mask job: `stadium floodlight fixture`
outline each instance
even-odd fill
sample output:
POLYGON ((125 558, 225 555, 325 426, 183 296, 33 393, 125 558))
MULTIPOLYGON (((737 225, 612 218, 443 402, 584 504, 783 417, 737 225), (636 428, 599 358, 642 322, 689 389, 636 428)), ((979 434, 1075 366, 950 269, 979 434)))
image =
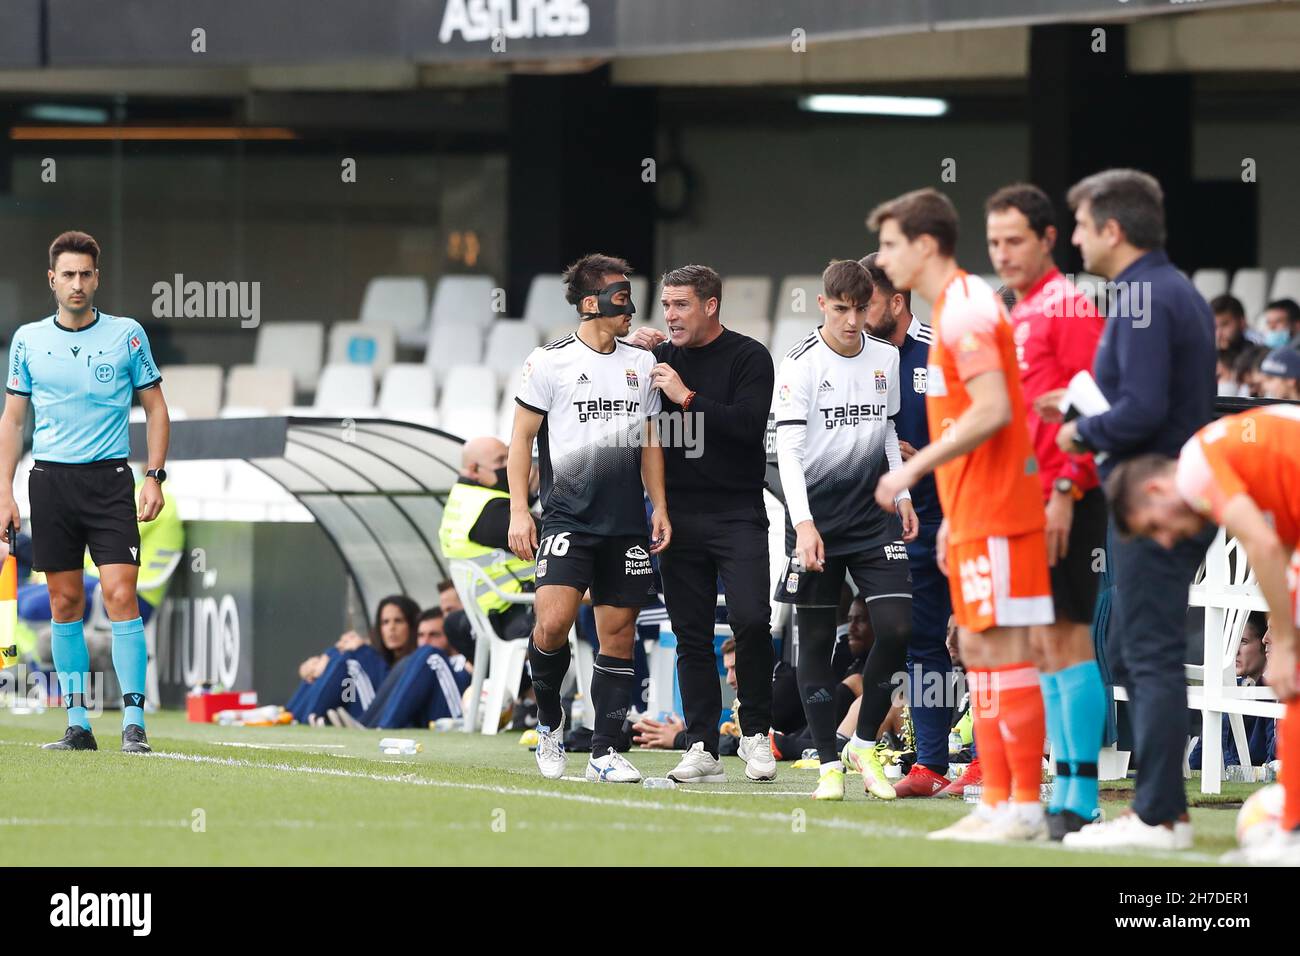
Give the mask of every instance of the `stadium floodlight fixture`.
POLYGON ((950 110, 947 100, 936 98, 908 96, 834 94, 814 94, 800 97, 798 103, 800 109, 811 112, 920 117, 936 117, 945 115, 950 110))
POLYGON ((109 117, 108 110, 104 108, 64 104, 43 103, 29 106, 23 112, 28 119, 41 122, 96 124, 106 123, 109 117))

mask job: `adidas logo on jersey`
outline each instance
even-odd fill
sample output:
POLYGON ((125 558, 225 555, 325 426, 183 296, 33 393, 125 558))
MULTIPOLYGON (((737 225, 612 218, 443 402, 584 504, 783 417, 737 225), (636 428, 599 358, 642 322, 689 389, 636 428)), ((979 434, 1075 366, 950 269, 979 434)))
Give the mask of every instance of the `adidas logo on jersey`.
POLYGON ((590 384, 590 380, 588 376, 583 372, 578 378, 576 384, 583 385, 590 384))
POLYGON ((823 380, 819 387, 819 392, 830 391, 834 391, 834 386, 826 380, 823 380))

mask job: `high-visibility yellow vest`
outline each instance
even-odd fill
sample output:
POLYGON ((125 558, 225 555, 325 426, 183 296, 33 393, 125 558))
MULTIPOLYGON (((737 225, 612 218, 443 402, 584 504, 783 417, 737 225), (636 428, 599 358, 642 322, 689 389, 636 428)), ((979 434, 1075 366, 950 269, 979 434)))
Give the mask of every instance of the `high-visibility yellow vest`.
POLYGON ((16 558, 11 553, 6 556, 0 569, 0 668, 6 668, 17 662, 18 657, 17 636, 17 567, 16 558))
MULTIPOLYGON (((471 560, 480 565, 488 577, 504 593, 521 593, 525 583, 531 583, 535 576, 535 564, 521 560, 508 550, 487 547, 471 540, 468 534, 490 501, 509 497, 508 492, 459 481, 452 488, 447 499, 438 535, 445 558, 471 560)), ((479 606, 488 613, 506 610, 512 605, 491 591, 487 591, 478 597, 479 606)))

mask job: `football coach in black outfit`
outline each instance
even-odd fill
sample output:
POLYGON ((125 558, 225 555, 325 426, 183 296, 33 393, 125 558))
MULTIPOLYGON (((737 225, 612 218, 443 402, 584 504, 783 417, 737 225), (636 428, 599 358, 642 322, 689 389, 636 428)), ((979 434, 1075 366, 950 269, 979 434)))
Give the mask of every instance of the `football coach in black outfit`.
POLYGON ((662 307, 668 335, 656 329, 639 330, 631 343, 652 348, 658 361, 651 380, 661 390, 663 411, 659 432, 664 448, 666 487, 674 518, 673 548, 659 558, 667 609, 678 644, 678 673, 686 725, 687 754, 668 776, 679 782, 721 782, 725 777, 718 755, 721 694, 714 650, 717 578, 723 579, 729 622, 735 637, 741 743, 739 754, 746 762, 746 777, 760 782, 775 779, 776 767, 769 745, 773 651, 770 628, 768 526, 763 494, 766 465, 765 434, 774 385, 774 367, 766 347, 757 341, 724 327, 720 321, 722 286, 719 274, 705 265, 685 265, 663 275, 662 307))

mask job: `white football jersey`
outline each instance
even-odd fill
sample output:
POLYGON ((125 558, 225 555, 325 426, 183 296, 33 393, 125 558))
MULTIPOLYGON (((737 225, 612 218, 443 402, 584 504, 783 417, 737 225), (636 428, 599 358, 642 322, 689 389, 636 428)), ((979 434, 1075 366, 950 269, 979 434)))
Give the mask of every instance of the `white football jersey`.
POLYGON ((644 535, 647 528, 640 471, 642 442, 648 418, 660 412, 660 392, 650 385, 650 372, 656 362, 652 353, 617 340, 611 353, 599 353, 572 333, 534 350, 524 365, 516 403, 545 416, 537 440, 545 533, 568 530, 603 535, 644 535))
MULTIPOLYGON (((889 342, 862 332, 860 351, 850 358, 838 354, 815 329, 785 356, 777 373, 773 412, 778 433, 778 457, 788 454, 782 448, 781 431, 792 426, 805 427, 802 461, 808 509, 829 554, 852 553, 902 536, 897 518, 876 505, 875 489, 880 477, 889 469, 885 445, 900 407, 899 350, 889 342)), ((804 519, 791 513, 794 524, 804 519)), ((788 462, 782 462, 783 482, 788 462)))

